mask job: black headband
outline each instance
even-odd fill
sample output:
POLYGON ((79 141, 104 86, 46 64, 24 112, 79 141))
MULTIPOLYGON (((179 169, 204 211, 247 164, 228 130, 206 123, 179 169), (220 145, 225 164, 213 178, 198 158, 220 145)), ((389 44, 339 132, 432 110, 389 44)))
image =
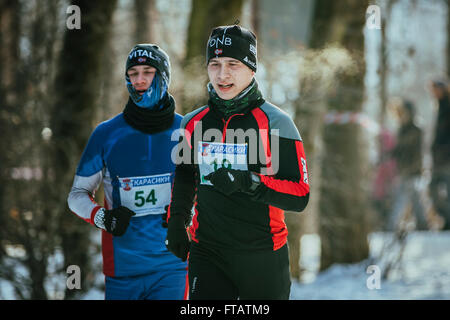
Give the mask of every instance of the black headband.
POLYGON ((236 25, 232 26, 224 26, 213 29, 207 43, 206 54, 206 63, 208 64, 209 60, 216 57, 230 57, 238 60, 248 66, 251 70, 256 71, 257 67, 257 49, 256 36, 251 31, 236 25))

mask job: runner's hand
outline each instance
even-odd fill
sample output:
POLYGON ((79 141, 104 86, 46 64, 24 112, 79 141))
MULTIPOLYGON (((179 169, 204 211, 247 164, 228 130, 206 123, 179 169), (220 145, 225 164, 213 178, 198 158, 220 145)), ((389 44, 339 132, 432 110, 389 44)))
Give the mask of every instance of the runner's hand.
POLYGON ((128 227, 131 217, 135 215, 135 213, 126 207, 122 206, 111 210, 107 210, 102 208, 96 212, 94 219, 94 224, 98 227, 105 230, 115 236, 122 236, 126 231, 128 227))
POLYGON ((190 247, 190 243, 186 228, 185 221, 184 217, 176 215, 177 216, 171 216, 168 223, 168 228, 166 242, 166 248, 183 261, 186 261, 187 257, 190 247))
POLYGON ((204 177, 205 179, 210 181, 216 189, 225 194, 229 195, 237 191, 248 192, 252 183, 251 175, 250 171, 236 170, 222 167, 217 170, 211 173, 204 177))

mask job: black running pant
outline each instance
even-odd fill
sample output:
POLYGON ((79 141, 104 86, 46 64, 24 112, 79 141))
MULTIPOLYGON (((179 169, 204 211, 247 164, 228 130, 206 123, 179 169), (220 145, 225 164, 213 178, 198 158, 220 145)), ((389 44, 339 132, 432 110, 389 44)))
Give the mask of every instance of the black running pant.
POLYGON ((234 300, 238 298, 242 300, 288 300, 290 292, 289 256, 287 243, 276 251, 269 250, 263 251, 241 251, 212 248, 192 241, 189 257, 189 300, 234 300))

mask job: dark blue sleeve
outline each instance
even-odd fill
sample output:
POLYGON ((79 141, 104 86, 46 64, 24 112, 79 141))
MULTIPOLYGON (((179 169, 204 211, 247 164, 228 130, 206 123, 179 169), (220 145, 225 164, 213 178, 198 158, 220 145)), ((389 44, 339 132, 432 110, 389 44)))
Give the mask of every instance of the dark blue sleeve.
POLYGON ((101 123, 92 133, 84 150, 77 168, 76 175, 81 176, 88 177, 102 170, 104 166, 103 155, 103 147, 105 143, 105 132, 104 127, 101 123))

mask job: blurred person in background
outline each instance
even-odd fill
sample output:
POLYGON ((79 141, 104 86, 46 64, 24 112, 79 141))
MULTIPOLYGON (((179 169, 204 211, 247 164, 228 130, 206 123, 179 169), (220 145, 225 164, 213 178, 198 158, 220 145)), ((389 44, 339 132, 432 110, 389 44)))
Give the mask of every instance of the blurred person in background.
POLYGON ((385 228, 392 209, 392 205, 394 200, 394 191, 397 175, 397 171, 395 158, 392 156, 391 151, 395 148, 396 142, 396 138, 394 133, 384 126, 380 131, 378 138, 380 148, 379 159, 375 169, 375 174, 372 189, 372 198, 373 204, 379 215, 379 219, 378 224, 381 229, 385 228))
POLYGON ((434 208, 437 212, 444 220, 443 230, 450 230, 450 105, 448 83, 443 80, 432 80, 430 87, 432 95, 436 100, 438 104, 438 114, 434 134, 434 138, 432 146, 432 156, 433 160, 432 177, 430 185, 430 195, 433 200, 434 208))
POLYGON ((426 216, 420 192, 420 184, 422 172, 422 144, 423 134, 421 129, 414 124, 415 111, 413 103, 407 100, 402 100, 391 106, 391 110, 399 124, 397 136, 397 143, 391 153, 392 158, 395 159, 398 178, 394 192, 394 200, 391 213, 388 219, 387 229, 391 231, 396 231, 401 227, 401 223, 407 219, 405 215, 409 212, 415 217, 416 229, 420 230, 424 230, 428 229, 426 216))

